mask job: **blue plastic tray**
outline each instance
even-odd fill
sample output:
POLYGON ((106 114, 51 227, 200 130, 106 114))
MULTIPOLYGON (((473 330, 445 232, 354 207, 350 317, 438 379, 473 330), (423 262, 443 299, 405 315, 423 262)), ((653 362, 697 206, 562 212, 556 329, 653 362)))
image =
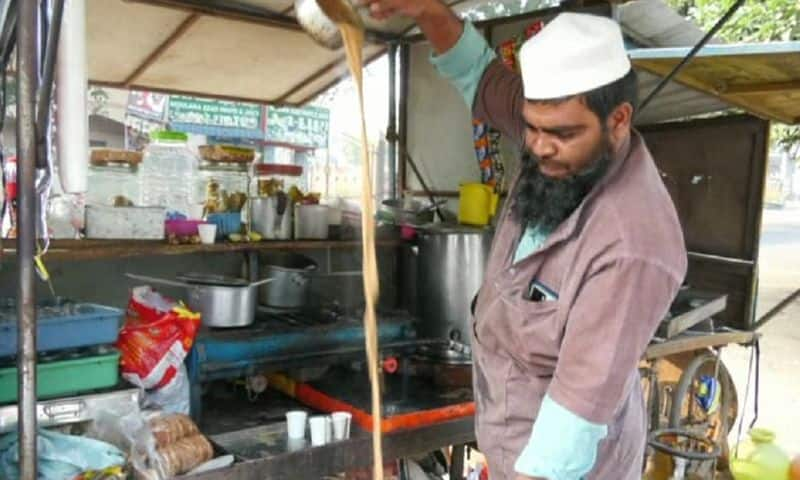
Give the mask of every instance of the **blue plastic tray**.
MULTIPOLYGON (((101 305, 85 303, 65 303, 57 305, 41 306, 37 308, 37 350, 43 352, 115 343, 118 333, 124 314, 122 310, 101 305)), ((17 355, 17 327, 16 314, 11 301, 0 302, 0 357, 17 355)))

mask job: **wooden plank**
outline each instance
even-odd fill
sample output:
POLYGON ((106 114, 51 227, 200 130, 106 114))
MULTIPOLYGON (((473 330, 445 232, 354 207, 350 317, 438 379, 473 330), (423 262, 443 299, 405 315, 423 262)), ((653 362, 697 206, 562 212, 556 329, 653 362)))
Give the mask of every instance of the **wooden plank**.
POLYGON ((797 91, 800 90, 800 81, 796 80, 795 81, 779 82, 773 82, 750 84, 730 85, 722 87, 721 93, 734 95, 745 94, 745 95, 793 91, 797 91))
MULTIPOLYGON (((323 476, 370 466, 372 461, 371 436, 354 431, 353 438, 313 448, 305 448, 259 459, 236 463, 224 469, 191 476, 193 480, 214 480, 299 479, 319 478, 323 476)), ((384 435, 383 456, 386 461, 423 454, 448 446, 468 444, 475 441, 474 418, 468 418, 402 431, 384 435)), ((268 427, 258 427, 252 431, 255 436, 258 431, 268 427)), ((277 438, 285 438, 285 433, 281 432, 277 438)))
POLYGON ((269 105, 276 105, 299 106, 299 104, 288 102, 279 105, 275 99, 251 97, 245 97, 217 94, 201 91, 177 89, 148 85, 133 84, 127 86, 122 82, 95 81, 90 79, 89 84, 95 86, 106 87, 120 89, 126 89, 146 91, 171 95, 183 95, 198 96, 213 99, 229 101, 242 102, 259 103, 269 105))
POLYGON ((751 271, 755 266, 755 262, 751 260, 747 260, 736 258, 689 251, 687 253, 689 260, 696 260, 713 262, 718 263, 724 263, 743 268, 751 271))
MULTIPOLYGON (((717 85, 712 85, 706 80, 697 76, 692 65, 688 65, 674 80, 690 88, 718 97, 731 104, 742 108, 763 118, 779 120, 785 123, 792 123, 795 116, 783 112, 765 108, 763 102, 747 96, 728 95, 720 92, 717 85)), ((648 60, 638 59, 634 61, 635 67, 659 76, 667 75, 678 61, 673 59, 663 60, 648 60)))
MULTIPOLYGON (((672 338, 716 314, 725 310, 727 303, 727 295, 712 296, 706 303, 683 314, 673 318, 669 321, 667 329, 667 338, 672 338)), ((690 298, 701 298, 700 296, 686 295, 690 298)))
POLYGON ((200 17, 198 13, 193 13, 186 18, 156 49, 151 52, 148 56, 122 83, 127 87, 132 84, 176 42, 195 24, 200 17))
POLYGON ((735 331, 731 332, 686 336, 679 337, 657 344, 651 345, 646 349, 645 358, 650 360, 680 353, 733 344, 748 344, 754 341, 758 337, 758 333, 752 332, 735 331))
POLYGON ((296 19, 261 8, 236 4, 233 8, 217 1, 185 0, 127 0, 134 3, 139 3, 187 11, 217 18, 246 22, 297 31, 303 31, 296 19))
MULTIPOLYGON (((222 253, 260 251, 285 250, 336 249, 355 248, 360 247, 361 242, 356 240, 348 241, 313 240, 244 242, 240 243, 221 243, 210 245, 171 245, 163 241, 145 241, 84 240, 66 241, 54 241, 45 257, 45 261, 67 261, 133 257, 142 256, 162 256, 183 255, 203 253, 222 253)), ((395 247, 400 245, 402 241, 395 239, 376 240, 376 245, 382 247, 395 247)), ((5 248, 2 255, 16 255, 16 250, 12 248, 5 248)))

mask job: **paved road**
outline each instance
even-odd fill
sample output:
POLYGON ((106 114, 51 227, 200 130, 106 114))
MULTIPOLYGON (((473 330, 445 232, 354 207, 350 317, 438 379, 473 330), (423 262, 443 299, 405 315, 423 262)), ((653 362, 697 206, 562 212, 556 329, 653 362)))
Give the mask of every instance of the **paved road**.
MULTIPOLYGON (((774 318, 762 329, 761 358, 760 408, 758 425, 776 431, 781 446, 795 454, 800 454, 800 299, 774 318)), ((756 319, 800 286, 800 204, 794 204, 781 209, 765 209, 763 218, 759 260, 760 276, 756 319)), ((727 347, 723 354, 724 360, 734 378, 741 401, 744 397, 750 354, 750 350, 739 347, 727 347)), ((745 426, 752 420, 752 402, 747 406, 745 426)), ((735 441, 735 428, 731 441, 735 441)))

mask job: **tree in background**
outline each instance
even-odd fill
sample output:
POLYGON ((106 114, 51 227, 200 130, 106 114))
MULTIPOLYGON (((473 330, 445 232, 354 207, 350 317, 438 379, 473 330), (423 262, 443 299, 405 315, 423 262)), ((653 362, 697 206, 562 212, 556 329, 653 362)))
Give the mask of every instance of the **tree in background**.
MULTIPOLYGON (((740 7, 731 19, 721 28, 716 37, 727 43, 756 43, 800 40, 800 7, 797 0, 750 0, 740 7)), ((708 31, 731 6, 735 0, 667 0, 667 2, 681 14, 699 25, 703 30, 708 31)), ((774 123, 770 134, 773 144, 787 152, 794 161, 800 163, 800 127, 774 123)))
MULTIPOLYGON (((729 43, 744 42, 752 43, 760 42, 790 41, 800 39, 800 11, 797 0, 750 0, 740 7, 734 15, 718 33, 717 37, 729 43)), ((670 5, 683 15, 694 21, 707 32, 731 6, 734 0, 667 0, 670 5)))

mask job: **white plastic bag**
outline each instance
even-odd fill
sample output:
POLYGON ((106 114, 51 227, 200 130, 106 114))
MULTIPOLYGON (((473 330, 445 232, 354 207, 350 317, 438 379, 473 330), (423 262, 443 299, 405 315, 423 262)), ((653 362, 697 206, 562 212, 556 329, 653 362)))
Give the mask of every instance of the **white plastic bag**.
POLYGON ((127 454, 129 462, 133 469, 135 478, 146 480, 165 480, 167 477, 157 463, 158 458, 155 439, 149 427, 147 415, 136 406, 132 408, 128 403, 97 411, 94 415, 94 420, 87 431, 87 436, 115 445, 127 454))
POLYGON ((190 412, 190 384, 188 374, 185 365, 181 364, 176 375, 163 387, 145 392, 144 407, 163 411, 167 413, 182 413, 188 415, 190 412))

